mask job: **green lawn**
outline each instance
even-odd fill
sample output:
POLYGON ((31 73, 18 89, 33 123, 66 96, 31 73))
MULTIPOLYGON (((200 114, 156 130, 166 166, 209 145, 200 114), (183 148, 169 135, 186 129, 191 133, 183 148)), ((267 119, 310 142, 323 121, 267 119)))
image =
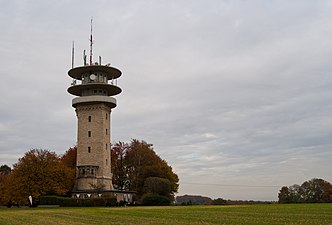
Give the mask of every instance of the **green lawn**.
POLYGON ((253 205, 231 206, 191 206, 157 207, 142 207, 100 208, 36 208, 26 208, 0 209, 0 224, 45 224, 49 225, 54 224, 99 224, 133 224, 137 225, 142 224, 187 224, 247 224, 257 224, 261 225, 270 224, 311 224, 315 225, 322 224, 332 224, 332 204, 275 204, 271 205, 253 205))

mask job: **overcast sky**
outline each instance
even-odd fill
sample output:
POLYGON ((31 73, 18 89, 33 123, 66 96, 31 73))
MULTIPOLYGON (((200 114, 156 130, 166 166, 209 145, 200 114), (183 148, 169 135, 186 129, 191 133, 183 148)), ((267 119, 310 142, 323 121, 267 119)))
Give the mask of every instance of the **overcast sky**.
POLYGON ((103 63, 110 63, 124 73, 117 81, 123 92, 117 96, 118 106, 112 111, 112 142, 123 141, 128 142, 132 139, 144 140, 153 144, 158 155, 169 163, 180 178, 180 186, 178 195, 193 194, 231 199, 277 200, 278 190, 284 185, 300 184, 314 177, 332 181, 332 2, 304 0, 285 1, 177 0, 88 1, 0 0, 0 97, 0 164, 12 165, 29 150, 35 148, 47 149, 62 154, 70 147, 76 145, 76 116, 71 104, 72 96, 66 92, 72 80, 66 73, 71 67, 71 44, 75 40, 75 66, 83 65, 82 52, 89 49, 90 19, 93 15, 94 45, 94 60, 101 54, 103 63))

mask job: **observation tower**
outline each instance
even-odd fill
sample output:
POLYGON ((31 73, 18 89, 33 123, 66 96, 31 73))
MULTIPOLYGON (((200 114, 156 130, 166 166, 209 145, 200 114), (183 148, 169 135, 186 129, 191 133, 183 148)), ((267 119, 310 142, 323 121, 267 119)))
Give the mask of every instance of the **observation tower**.
POLYGON ((75 109, 77 117, 77 151, 76 176, 75 185, 72 193, 73 197, 96 197, 101 196, 101 193, 114 192, 112 182, 110 146, 111 122, 111 110, 117 106, 116 100, 113 96, 117 95, 121 92, 121 88, 117 86, 117 80, 121 75, 121 71, 109 64, 105 65, 101 65, 101 57, 99 57, 99 62, 93 62, 92 47, 93 42, 92 37, 92 19, 91 22, 90 49, 90 59, 87 64, 87 56, 84 49, 83 58, 83 65, 78 67, 74 67, 74 47, 73 45, 72 69, 68 70, 68 75, 74 80, 67 91, 71 94, 77 96, 72 101, 72 105, 75 109))

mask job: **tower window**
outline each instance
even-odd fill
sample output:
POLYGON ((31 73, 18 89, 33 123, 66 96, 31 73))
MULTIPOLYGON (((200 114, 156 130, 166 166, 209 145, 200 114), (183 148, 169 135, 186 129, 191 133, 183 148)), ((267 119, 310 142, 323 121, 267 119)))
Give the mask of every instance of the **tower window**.
POLYGON ((107 158, 106 160, 106 166, 107 164, 107 158))
POLYGON ((107 112, 106 115, 106 121, 108 117, 108 116, 107 112))
POLYGON ((88 137, 91 137, 91 131, 88 131, 88 137))
POLYGON ((88 117, 88 122, 91 122, 91 116, 88 117))
POLYGON ((107 144, 105 146, 107 151, 107 144))
POLYGON ((88 153, 92 152, 91 151, 91 147, 88 147, 88 153))
POLYGON ((106 136, 108 133, 108 129, 106 129, 106 136))

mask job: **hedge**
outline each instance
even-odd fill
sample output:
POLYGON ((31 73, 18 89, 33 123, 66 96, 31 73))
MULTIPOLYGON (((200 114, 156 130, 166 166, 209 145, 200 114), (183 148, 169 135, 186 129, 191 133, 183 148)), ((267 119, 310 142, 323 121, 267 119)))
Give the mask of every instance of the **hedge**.
POLYGON ((57 205, 65 207, 80 207, 101 206, 116 206, 117 204, 117 199, 114 197, 109 197, 89 198, 74 198, 55 196, 41 196, 40 199, 40 205, 57 205))
POLYGON ((171 202, 169 198, 165 196, 157 195, 148 195, 144 197, 143 196, 143 200, 142 205, 149 206, 165 206, 170 205, 171 202))

